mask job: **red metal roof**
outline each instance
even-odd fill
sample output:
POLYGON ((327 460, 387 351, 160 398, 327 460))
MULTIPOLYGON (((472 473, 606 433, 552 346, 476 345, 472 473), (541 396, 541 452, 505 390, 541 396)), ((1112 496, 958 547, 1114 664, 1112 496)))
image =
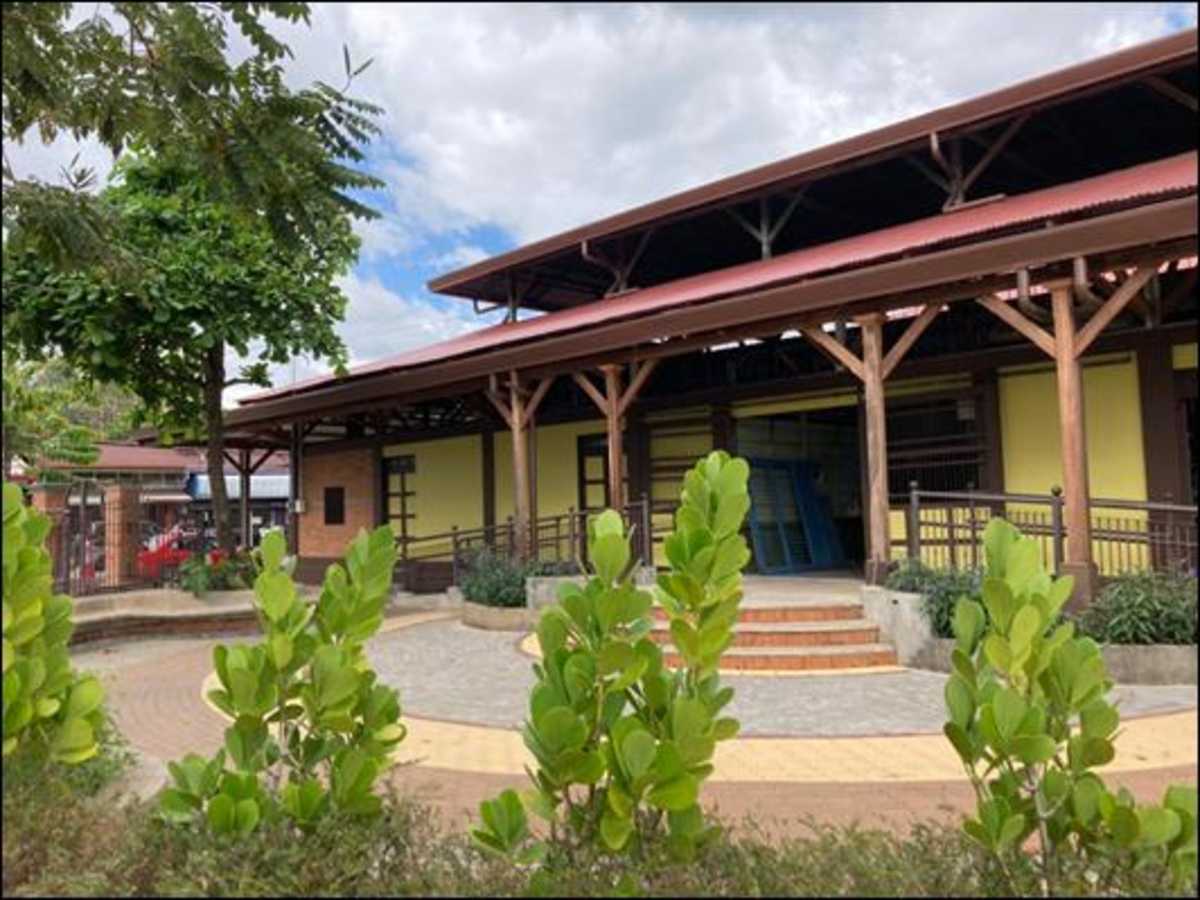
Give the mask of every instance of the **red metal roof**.
POLYGON ((477 295, 472 284, 514 266, 549 257, 580 244, 584 240, 595 240, 627 231, 771 186, 811 177, 869 157, 927 139, 931 131, 944 138, 957 131, 980 126, 1021 109, 1047 104, 1089 89, 1187 60, 1197 53, 1197 30, 1193 28, 1064 68, 924 114, 672 195, 491 257, 429 281, 431 291, 468 297, 477 295))
POLYGON ((1191 152, 1099 176, 999 200, 956 208, 951 212, 762 260, 686 278, 585 305, 516 322, 492 326, 356 367, 343 380, 331 375, 315 377, 247 397, 240 403, 253 404, 375 374, 403 370, 599 324, 773 286, 904 255, 916 255, 955 244, 975 242, 987 236, 1069 218, 1078 218, 1197 191, 1197 152, 1191 152))
POLYGON ((53 462, 45 464, 47 468, 67 469, 120 470, 188 470, 194 467, 198 459, 203 464, 203 457, 198 455, 198 451, 186 448, 166 448, 119 444, 100 444, 98 458, 92 464, 85 466, 62 462, 53 462))

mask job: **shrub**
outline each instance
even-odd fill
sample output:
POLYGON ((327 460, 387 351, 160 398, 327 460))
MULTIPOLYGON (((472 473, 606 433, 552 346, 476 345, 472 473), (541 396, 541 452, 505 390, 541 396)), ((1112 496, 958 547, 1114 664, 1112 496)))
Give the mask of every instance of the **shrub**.
POLYGON ((520 795, 511 789, 481 805, 482 825, 472 832, 478 846, 520 862, 533 862, 562 847, 569 857, 584 847, 639 851, 663 837, 675 858, 688 859, 717 836, 719 829, 705 821, 698 803, 701 782, 710 775, 716 742, 735 736, 738 721, 716 716, 732 698, 732 688, 720 688, 717 670, 721 654, 731 641, 741 595, 741 572, 750 555, 740 529, 749 507, 747 463, 719 450, 700 460, 686 476, 674 531, 664 542, 671 571, 659 577, 655 595, 670 620, 672 639, 685 664, 681 671, 667 671, 658 645, 650 638, 652 595, 635 587, 631 577, 634 561, 622 518, 611 509, 588 521, 589 558, 595 572, 584 587, 571 583, 560 586, 559 603, 544 610, 536 630, 542 653, 523 736, 537 763, 533 788, 520 795), (549 823, 552 844, 532 841, 526 811, 549 823))
POLYGON ((953 638, 952 622, 955 606, 960 598, 978 595, 983 573, 978 570, 935 570, 918 560, 905 559, 896 570, 889 573, 885 586, 892 590, 919 593, 922 597, 922 610, 936 638, 953 638))
POLYGON ((1080 633, 1102 643, 1127 644, 1197 644, 1197 580, 1195 576, 1182 572, 1168 573, 1142 572, 1117 576, 1079 616, 1077 623, 1080 633))
POLYGON ((1114 759, 1113 740, 1120 722, 1116 708, 1106 699, 1111 687, 1098 645, 1089 638, 1076 638, 1072 622, 1055 623, 1072 589, 1072 577, 1052 579, 1044 570, 1037 543, 1000 518, 990 521, 983 537, 988 568, 981 589, 982 605, 974 600, 960 600, 954 614, 955 647, 945 697, 950 719, 944 731, 966 767, 978 799, 977 815, 964 821, 964 832, 992 855, 1003 871, 1009 871, 1026 839, 1036 834, 1041 893, 1061 893, 1064 860, 1076 860, 1096 873, 1101 893, 1112 888, 1105 880, 1121 869, 1154 868, 1170 874, 1178 888, 1195 885, 1197 794, 1195 786, 1170 786, 1161 804, 1137 805, 1126 789, 1111 794, 1094 770, 1114 759))
POLYGON ((227 557, 221 557, 217 554, 194 553, 179 566, 179 582, 182 587, 199 597, 211 591, 236 590, 249 588, 253 583, 257 572, 253 552, 243 550, 227 557))
POLYGON ((347 550, 345 567, 335 564, 327 569, 323 589, 314 607, 298 597, 290 574, 295 558, 285 559, 285 539, 278 529, 266 533, 259 550, 261 569, 254 582, 255 603, 265 640, 255 645, 215 646, 214 665, 221 687, 208 694, 213 703, 235 721, 225 732, 224 746, 211 760, 192 753, 168 767, 174 784, 161 795, 160 813, 171 822, 190 823, 203 819, 214 833, 246 835, 261 822, 285 818, 302 828, 310 828, 330 810, 367 817, 378 812, 380 801, 372 789, 391 752, 405 735, 397 691, 377 683, 363 651, 363 644, 379 628, 390 593, 395 559, 394 537, 389 526, 382 526, 369 535, 362 529, 347 550))
POLYGON ((503 607, 522 607, 526 604, 525 579, 529 574, 533 574, 531 565, 499 553, 485 546, 468 554, 464 561, 464 571, 459 585, 466 600, 486 606, 503 607))
POLYGON ((81 763, 97 754, 96 732, 103 720, 103 689, 96 677, 77 677, 71 666, 67 646, 73 627, 71 598, 52 592, 51 558, 44 545, 51 526, 49 518, 24 504, 20 487, 7 481, 3 486, 3 757, 7 757, 24 744, 38 762, 81 763))

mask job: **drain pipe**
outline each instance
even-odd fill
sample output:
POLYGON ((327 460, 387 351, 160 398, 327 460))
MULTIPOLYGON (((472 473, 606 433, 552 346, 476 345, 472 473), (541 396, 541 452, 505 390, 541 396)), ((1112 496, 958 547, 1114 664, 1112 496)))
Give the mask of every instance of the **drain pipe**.
POLYGON ((1075 298, 1087 313, 1096 313, 1104 304, 1104 300, 1094 293, 1088 282, 1086 260, 1082 257, 1075 257, 1073 261, 1073 272, 1072 285, 1075 298))

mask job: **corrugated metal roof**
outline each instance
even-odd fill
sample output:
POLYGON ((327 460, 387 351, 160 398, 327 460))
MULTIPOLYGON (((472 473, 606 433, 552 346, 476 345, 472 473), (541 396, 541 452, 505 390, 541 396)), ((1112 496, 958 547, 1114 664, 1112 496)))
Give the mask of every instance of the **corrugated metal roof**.
POLYGON ((516 322, 492 326, 354 368, 344 380, 328 374, 243 398, 242 405, 257 403, 386 372, 399 371, 608 322, 790 282, 900 256, 915 255, 951 245, 972 242, 997 233, 1068 218, 1079 218, 1105 211, 1196 191, 1198 154, 1192 152, 1095 177, 982 204, 962 207, 947 213, 762 260, 683 279, 585 305, 516 322))
POLYGON ((46 464, 47 468, 74 470, 185 470, 194 466, 197 458, 197 451, 184 448, 166 448, 119 444, 98 444, 99 455, 96 461, 86 466, 61 462, 51 462, 46 464))
POLYGON ((942 136, 981 125, 1030 107, 1044 105, 1094 87, 1183 62, 1197 53, 1197 30, 1192 28, 1027 80, 943 108, 672 195, 498 255, 433 279, 428 285, 432 291, 468 297, 479 293, 471 287, 490 275, 579 246, 582 240, 596 240, 680 215, 775 185, 783 185, 830 172, 862 159, 894 151, 937 132, 942 136))

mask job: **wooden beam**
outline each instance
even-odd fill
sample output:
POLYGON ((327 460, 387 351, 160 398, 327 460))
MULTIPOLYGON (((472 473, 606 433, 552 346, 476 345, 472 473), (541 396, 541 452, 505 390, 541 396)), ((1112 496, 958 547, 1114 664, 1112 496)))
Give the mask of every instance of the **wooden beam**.
POLYGON ((239 521, 241 533, 241 546, 247 548, 252 547, 250 503, 251 476, 250 455, 249 449, 243 449, 238 451, 241 464, 238 466, 239 476, 239 521))
POLYGON ((1113 294, 1079 331, 1074 340, 1074 350, 1077 356, 1083 354, 1099 334, 1134 298, 1157 271, 1155 266, 1145 266, 1135 271, 1113 294))
POLYGON ((1052 308, 1054 316, 1056 351, 1055 357, 1060 425, 1063 481, 1064 519, 1066 526, 1065 564, 1076 579, 1080 593, 1090 592, 1090 581, 1093 574, 1085 425, 1080 361, 1077 355, 1071 285, 1062 281, 1051 288, 1052 308))
POLYGON ((531 422, 537 410, 554 380, 554 376, 550 376, 540 381, 528 401, 525 414, 526 418, 525 421, 527 426, 531 422))
POLYGON ((1028 319, 1010 304, 993 295, 986 295, 977 299, 978 303, 1026 337, 1040 349, 1052 358, 1056 356, 1056 347, 1054 337, 1028 319))
POLYGON ((883 342, 882 327, 886 317, 880 313, 856 318, 861 329, 863 341, 863 359, 861 367, 863 374, 868 482, 868 525, 869 541, 866 574, 869 583, 880 584, 885 577, 890 556, 886 416, 884 401, 882 346, 883 342))
POLYGON ((252 474, 258 470, 276 451, 274 448, 268 448, 258 460, 250 466, 250 471, 252 474))
POLYGON ((605 392, 607 396, 606 420, 608 459, 609 500, 612 507, 620 511, 624 505, 622 474, 622 434, 620 412, 621 398, 620 367, 611 365, 602 367, 605 380, 605 392))
POLYGON ((487 528, 495 526, 495 467, 494 432, 489 428, 481 432, 482 492, 483 490, 482 504, 483 526, 487 528))
POLYGON ((573 372, 571 374, 573 379, 584 391, 598 408, 601 413, 607 415, 608 413, 608 401, 583 373, 573 372))
POLYGON ((1177 87, 1162 77, 1151 75, 1144 79, 1145 83, 1152 89, 1182 105, 1194 113, 1198 111, 1198 101, 1196 97, 1177 87))
POLYGON ((964 179, 961 188, 961 192, 964 196, 975 181, 1007 145, 1029 118, 1031 114, 1027 113, 1014 119, 1005 130, 988 149, 983 156, 964 179))
POLYGON ((819 349, 823 351, 837 363, 843 366, 860 380, 865 380, 863 364, 851 351, 828 335, 819 325, 815 326, 804 325, 800 327, 801 332, 819 349))
POLYGON ((222 454, 226 461, 227 461, 236 468, 239 473, 242 471, 242 464, 240 460, 240 453, 239 457, 235 457, 227 450, 222 450, 222 454))
POLYGON ((637 365, 636 371, 628 386, 620 397, 617 414, 623 416, 644 386, 649 377, 658 365, 658 359, 649 359, 637 365))
POLYGON ((498 412, 507 426, 511 429, 514 425, 509 407, 499 395, 490 388, 485 390, 484 394, 498 412))
POLYGON ((882 378, 887 379, 895 368, 909 351, 920 336, 928 327, 941 310, 941 305, 932 303, 926 305, 916 317, 912 320, 900 338, 884 358, 882 364, 882 378))

